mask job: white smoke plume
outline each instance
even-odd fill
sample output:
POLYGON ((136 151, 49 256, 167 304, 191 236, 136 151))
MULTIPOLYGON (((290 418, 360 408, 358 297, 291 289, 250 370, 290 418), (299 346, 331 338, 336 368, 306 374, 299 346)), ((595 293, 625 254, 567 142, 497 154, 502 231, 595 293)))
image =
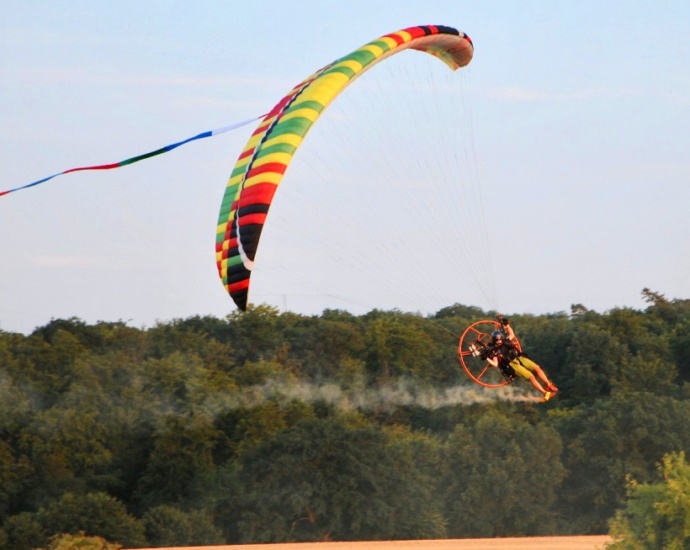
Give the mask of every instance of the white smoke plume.
POLYGON ((477 386, 459 385, 446 388, 423 387, 409 380, 401 379, 392 383, 371 387, 344 387, 334 382, 317 383, 299 382, 287 382, 283 380, 270 380, 262 385, 245 388, 242 392, 227 397, 214 405, 219 408, 250 408, 259 406, 269 400, 275 400, 287 402, 295 400, 310 403, 322 402, 341 410, 363 410, 386 411, 402 406, 413 406, 431 410, 449 406, 491 403, 499 401, 526 402, 534 402, 539 400, 538 395, 525 393, 526 388, 514 386, 507 386, 499 388, 485 388, 477 386))

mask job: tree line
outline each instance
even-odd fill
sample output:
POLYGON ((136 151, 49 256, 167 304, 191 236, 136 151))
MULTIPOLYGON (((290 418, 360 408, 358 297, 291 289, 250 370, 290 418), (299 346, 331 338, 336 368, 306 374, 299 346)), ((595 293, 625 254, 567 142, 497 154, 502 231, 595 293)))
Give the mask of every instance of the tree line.
POLYGON ((519 400, 519 381, 507 392, 480 389, 464 376, 457 359, 457 339, 465 325, 496 313, 458 303, 430 315, 375 310, 359 316, 335 309, 310 317, 259 306, 221 318, 196 316, 137 329, 122 322, 86 323, 78 319, 56 319, 26 335, 0 331, 0 549, 19 550, 46 547, 55 535, 84 533, 126 547, 334 540, 373 540, 587 534, 634 532, 635 511, 625 512, 630 500, 662 480, 690 449, 690 300, 671 300, 645 288, 646 309, 618 308, 599 314, 577 303, 569 313, 509 316, 525 348, 561 389, 556 399, 541 405, 519 400))

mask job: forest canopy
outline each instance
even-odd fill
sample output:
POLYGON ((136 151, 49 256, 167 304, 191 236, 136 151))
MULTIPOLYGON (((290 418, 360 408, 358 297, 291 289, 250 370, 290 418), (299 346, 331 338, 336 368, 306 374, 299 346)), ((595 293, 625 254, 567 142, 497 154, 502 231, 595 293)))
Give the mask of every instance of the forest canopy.
POLYGON ((476 386, 463 373, 457 359, 457 337, 468 323, 496 313, 457 303, 430 315, 374 310, 359 317, 338 309, 307 317, 261 305, 220 318, 196 316, 137 329, 122 322, 86 323, 77 318, 56 319, 26 335, 0 331, 0 549, 19 550, 47 546, 56 535, 91 535, 126 547, 332 540, 366 540, 606 533, 612 520, 619 532, 635 531, 621 511, 630 497, 647 499, 670 466, 690 451, 690 300, 669 299, 645 288, 646 309, 618 308, 599 314, 577 303, 567 312, 544 315, 510 314, 522 345, 561 388, 557 398, 543 405, 524 400, 530 385, 522 381, 497 391, 476 386))

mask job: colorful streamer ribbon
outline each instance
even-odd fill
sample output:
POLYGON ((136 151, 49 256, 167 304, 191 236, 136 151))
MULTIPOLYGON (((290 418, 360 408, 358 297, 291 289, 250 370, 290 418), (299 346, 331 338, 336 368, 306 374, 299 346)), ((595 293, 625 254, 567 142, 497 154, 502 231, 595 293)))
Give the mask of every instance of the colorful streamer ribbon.
POLYGON ((0 191, 0 197, 16 191, 36 186, 59 176, 75 172, 95 170, 107 170, 117 168, 138 162, 142 160, 168 152, 190 142, 218 135, 233 130, 251 123, 257 120, 264 118, 266 114, 260 116, 217 129, 204 132, 192 137, 186 139, 160 148, 153 151, 130 158, 116 163, 83 167, 72 168, 52 175, 31 183, 18 187, 4 191, 0 191))

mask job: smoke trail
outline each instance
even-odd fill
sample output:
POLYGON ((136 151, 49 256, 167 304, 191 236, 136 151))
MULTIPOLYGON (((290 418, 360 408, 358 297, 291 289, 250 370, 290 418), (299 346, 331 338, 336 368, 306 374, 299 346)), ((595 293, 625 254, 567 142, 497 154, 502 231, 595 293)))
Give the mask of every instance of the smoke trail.
POLYGON ((400 406, 413 406, 433 410, 444 407, 461 405, 484 404, 500 401, 527 402, 537 401, 538 397, 525 394, 520 388, 512 386, 490 389, 464 385, 459 385, 447 388, 425 387, 406 379, 399 379, 394 382, 374 387, 345 387, 334 382, 319 383, 297 382, 287 383, 283 380, 275 379, 258 386, 253 386, 216 404, 223 408, 251 408, 259 406, 270 400, 285 402, 296 400, 308 403, 325 403, 340 410, 363 410, 388 411, 400 406))

